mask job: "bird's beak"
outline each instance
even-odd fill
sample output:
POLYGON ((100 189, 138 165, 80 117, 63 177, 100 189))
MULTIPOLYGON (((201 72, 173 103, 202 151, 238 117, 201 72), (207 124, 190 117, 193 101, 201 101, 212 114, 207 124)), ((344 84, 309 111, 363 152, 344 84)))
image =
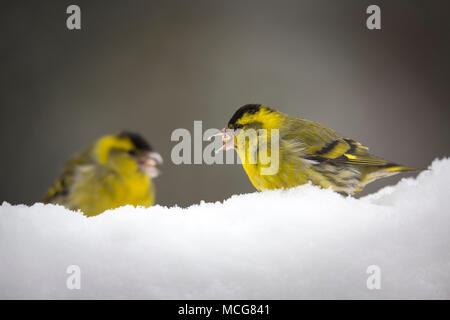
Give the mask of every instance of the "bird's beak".
POLYGON ((222 151, 226 151, 232 149, 234 149, 234 137, 236 133, 232 129, 224 128, 218 133, 213 136, 221 136, 224 144, 222 147, 216 150, 216 154, 222 151))
POLYGON ((156 166, 163 163, 163 159, 159 153, 155 152, 148 152, 143 154, 139 157, 139 158, 138 162, 140 167, 146 174, 152 178, 155 178, 161 174, 161 171, 156 166))

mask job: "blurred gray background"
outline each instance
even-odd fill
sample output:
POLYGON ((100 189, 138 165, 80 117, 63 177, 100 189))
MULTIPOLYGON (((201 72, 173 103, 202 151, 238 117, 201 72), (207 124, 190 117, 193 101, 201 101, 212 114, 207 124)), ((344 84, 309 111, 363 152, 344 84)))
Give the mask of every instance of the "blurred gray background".
MULTIPOLYGON (((203 120, 203 128, 223 128, 238 106, 248 103, 264 103, 292 115, 320 122, 369 146, 374 154, 409 166, 426 167, 435 157, 450 156, 449 99, 449 1, 261 1, 231 0, 54 1, 3 1, 0 16, 1 31, 0 114, 1 175, 0 201, 31 204, 42 199, 48 187, 59 174, 64 161, 102 135, 125 129, 141 132, 164 157, 163 175, 156 180, 158 204, 185 206, 203 201, 223 200, 233 194, 255 191, 240 165, 173 165, 170 160, 170 150, 176 143, 169 140, 174 128, 193 129, 193 120, 203 120), (371 4, 380 5, 382 13, 382 30, 372 32, 366 28, 366 7, 371 4), (69 31, 66 27, 66 7, 78 3, 82 12, 82 31, 69 31)), ((363 194, 371 193, 387 184, 394 184, 401 177, 395 177, 371 184, 363 194)))

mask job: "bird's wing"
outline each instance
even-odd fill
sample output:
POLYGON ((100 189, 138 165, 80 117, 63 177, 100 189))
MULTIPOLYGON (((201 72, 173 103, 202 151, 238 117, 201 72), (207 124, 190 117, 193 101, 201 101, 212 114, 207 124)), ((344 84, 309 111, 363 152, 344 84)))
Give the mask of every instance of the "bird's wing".
POLYGON ((302 119, 295 119, 295 123, 289 125, 290 130, 283 135, 283 139, 291 140, 292 139, 299 140, 304 146, 303 152, 306 159, 320 162, 327 161, 331 161, 336 163, 347 164, 373 166, 381 166, 389 164, 385 160, 369 155, 367 147, 354 140, 345 138, 332 130, 318 123, 302 119))
POLYGON ((44 200, 45 203, 53 202, 59 198, 64 197, 69 193, 70 189, 74 182, 74 178, 76 173, 76 169, 81 166, 86 165, 90 163, 89 153, 87 151, 79 155, 73 157, 65 163, 62 174, 60 176, 53 184, 48 190, 44 200))

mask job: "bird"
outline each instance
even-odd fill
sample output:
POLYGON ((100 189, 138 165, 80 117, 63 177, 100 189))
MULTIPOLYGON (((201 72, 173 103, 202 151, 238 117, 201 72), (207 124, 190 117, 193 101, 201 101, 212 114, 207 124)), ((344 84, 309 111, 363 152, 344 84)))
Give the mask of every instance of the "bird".
POLYGON ((421 170, 416 168, 401 165, 370 154, 367 147, 353 139, 348 138, 319 123, 300 118, 293 117, 262 104, 246 104, 238 109, 233 115, 224 129, 217 134, 222 137, 223 145, 218 151, 234 149, 240 157, 244 169, 254 187, 259 191, 278 189, 287 189, 308 183, 324 188, 330 188, 343 195, 353 195, 361 191, 369 183, 380 178, 391 176, 403 172, 421 170), (271 165, 266 161, 262 162, 258 154, 264 150, 269 158, 277 154, 277 170, 270 174, 263 174, 262 169, 266 169, 271 165), (272 135, 273 129, 277 129, 278 138, 278 150, 272 150, 272 135), (246 133, 250 130, 266 133, 266 138, 262 139, 260 134, 250 135, 246 133))
POLYGON ((127 205, 150 207, 155 203, 155 189, 152 179, 161 174, 157 166, 163 162, 161 155, 153 150, 149 143, 139 134, 127 131, 123 131, 116 134, 105 135, 98 139, 81 153, 70 158, 65 164, 60 176, 47 191, 44 203, 59 204, 71 210, 79 210, 86 216, 90 217, 98 215, 107 210, 127 205))

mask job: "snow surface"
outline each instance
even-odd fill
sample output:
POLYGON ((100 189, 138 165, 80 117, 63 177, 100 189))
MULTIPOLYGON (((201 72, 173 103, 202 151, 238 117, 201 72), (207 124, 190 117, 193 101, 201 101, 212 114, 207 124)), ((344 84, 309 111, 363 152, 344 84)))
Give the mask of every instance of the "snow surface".
POLYGON ((417 179, 409 178, 362 199, 345 198, 329 190, 324 190, 308 185, 289 190, 237 195, 221 203, 202 203, 185 209, 156 206, 151 208, 122 207, 93 218, 88 218, 59 206, 38 204, 28 207, 24 205, 13 206, 5 202, 0 206, 0 298, 57 298, 61 299, 98 298, 235 299, 360 298, 365 299, 391 298, 450 298, 450 190, 448 184, 450 177, 450 159, 434 160, 430 170, 422 172, 417 179), (81 269, 81 290, 69 290, 66 286, 68 265, 78 265, 81 269), (381 290, 369 290, 366 285, 369 265, 378 265, 381 271, 381 290))

